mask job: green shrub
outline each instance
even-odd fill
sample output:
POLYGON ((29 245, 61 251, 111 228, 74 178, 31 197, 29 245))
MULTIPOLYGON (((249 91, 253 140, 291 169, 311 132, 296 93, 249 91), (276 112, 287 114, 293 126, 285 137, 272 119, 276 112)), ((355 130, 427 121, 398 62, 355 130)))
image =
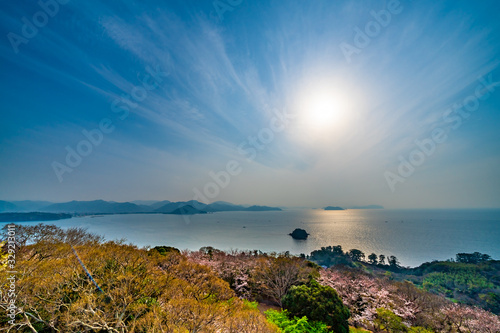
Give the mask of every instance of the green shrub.
POLYGON ((152 250, 156 251, 162 255, 168 255, 166 254, 172 252, 180 254, 180 250, 174 247, 166 246, 157 246, 150 250, 152 250))
POLYGON ((269 322, 274 324, 279 327, 282 333, 326 333, 328 332, 326 324, 317 321, 315 322, 309 322, 308 317, 304 316, 301 318, 295 317, 291 320, 287 310, 282 311, 272 310, 267 310, 265 314, 269 322))
POLYGON ((378 328, 379 330, 383 330, 388 332, 393 333, 407 332, 407 326, 402 323, 402 318, 398 316, 391 311, 387 309, 383 308, 378 308, 376 317, 374 323, 378 328))
POLYGON ((305 316, 313 321, 320 321, 329 326, 331 330, 337 333, 349 333, 348 319, 350 315, 348 308, 343 303, 336 291, 331 287, 319 285, 314 279, 307 285, 293 286, 283 299, 283 307, 289 311, 291 315, 299 317, 305 316))

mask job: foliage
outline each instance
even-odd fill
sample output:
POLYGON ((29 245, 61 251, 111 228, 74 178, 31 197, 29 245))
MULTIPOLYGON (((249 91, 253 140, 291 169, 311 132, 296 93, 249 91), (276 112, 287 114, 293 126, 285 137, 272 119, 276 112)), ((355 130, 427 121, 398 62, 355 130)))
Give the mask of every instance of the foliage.
POLYGON ((444 317, 444 323, 442 330, 446 332, 463 332, 486 333, 500 332, 500 320, 498 316, 484 310, 477 308, 455 304, 451 304, 441 309, 441 313, 444 317))
MULTIPOLYGON (((164 256, 156 251, 148 251, 132 246, 113 242, 99 243, 90 235, 81 234, 82 238, 78 240, 72 239, 73 232, 52 227, 37 229, 42 231, 43 237, 36 236, 37 242, 22 247, 16 255, 17 285, 17 313, 15 323, 10 329, 25 332, 235 332, 277 332, 277 328, 266 320, 264 316, 253 306, 237 298, 227 283, 216 276, 210 268, 192 262, 174 251, 164 256), (78 242, 74 247, 103 292, 99 292, 90 281, 72 252, 70 245, 60 241, 62 239, 78 242)), ((0 311, 5 313, 7 304, 3 298, 0 302, 0 311)), ((0 272, 0 281, 6 281, 5 272, 0 272)), ((8 327, 3 318, 0 327, 8 327)))
POLYGON ((282 297, 287 293, 291 286, 307 282, 312 278, 318 275, 317 271, 318 267, 314 264, 301 258, 291 256, 287 253, 279 254, 266 254, 256 251, 234 251, 227 253, 216 249, 210 248, 209 250, 199 251, 189 253, 190 260, 211 267, 216 274, 227 282, 239 297, 249 299, 268 300, 280 306, 282 297))
POLYGON ((373 253, 371 253, 368 257, 369 262, 370 264, 374 264, 374 265, 378 264, 378 258, 377 254, 373 253))
MULTIPOLYGON (((466 332, 485 333, 500 332, 500 321, 498 316, 479 308, 451 302, 426 290, 446 294, 462 302, 476 302, 488 309, 500 309, 500 261, 489 260, 485 255, 472 255, 485 259, 478 263, 450 262, 426 263, 415 269, 400 268, 395 257, 388 258, 396 267, 385 265, 385 257, 372 254, 367 257, 371 264, 351 259, 364 260, 352 250, 345 254, 340 246, 321 248, 315 257, 330 263, 344 261, 348 263, 325 270, 305 259, 292 256, 288 253, 266 254, 259 251, 232 251, 228 253, 207 246, 195 252, 182 252, 167 246, 156 247, 148 251, 122 242, 103 242, 103 238, 80 228, 62 229, 52 225, 39 224, 35 226, 16 226, 16 274, 17 313, 14 327, 10 327, 5 316, 0 316, 0 331, 41 332, 227 332, 325 332, 329 330, 345 333, 349 330, 347 323, 374 331, 421 333, 443 332, 456 333, 466 332), (281 302, 288 311, 266 311, 267 320, 258 310, 258 304, 244 299, 281 302), (103 292, 92 283, 73 253, 73 247, 103 292)), ((3 297, 0 301, 0 312, 5 313, 8 305, 3 297)), ((0 281, 6 281, 7 271, 0 269, 0 281)), ((0 295, 6 296, 7 283, 0 286, 0 295)), ((364 332, 351 327, 350 332, 364 332)))
POLYGON ((361 251, 357 249, 352 249, 347 253, 351 260, 356 261, 363 261, 365 257, 365 254, 361 251))
MULTIPOLYGON (((16 238, 17 246, 20 247, 29 244, 37 243, 39 244, 43 243, 49 245, 55 243, 66 243, 74 246, 84 244, 96 244, 101 243, 104 239, 104 237, 89 232, 84 228, 71 227, 64 230, 54 225, 40 223, 36 225, 16 225, 16 238)), ((8 229, 6 224, 3 228, 3 239, 7 239, 7 235, 8 229)))
POLYGON ((326 266, 328 267, 336 265, 342 265, 351 266, 353 265, 352 261, 348 255, 343 252, 342 248, 339 244, 338 246, 333 246, 323 247, 319 250, 312 251, 308 259, 320 265, 326 266))
POLYGON ((477 264, 487 261, 491 260, 491 256, 487 254, 483 254, 478 252, 473 252, 475 253, 458 253, 456 256, 456 262, 464 263, 477 264))
POLYGON ((309 322, 308 318, 304 315, 302 318, 294 317, 292 320, 287 310, 280 311, 274 310, 267 310, 265 314, 268 320, 275 325, 280 328, 281 332, 286 333, 326 333, 328 332, 326 324, 319 322, 309 322))
POLYGON ((7 260, 9 255, 8 253, 8 249, 4 248, 4 247, 6 243, 5 241, 1 242, 0 243, 0 271, 4 270, 7 266, 7 260))
POLYGON ((223 252, 210 246, 207 246, 200 248, 199 252, 203 254, 208 255, 210 259, 212 259, 214 255, 219 255, 223 254, 223 252))
POLYGON ((423 282, 423 287, 427 290, 444 294, 448 297, 453 297, 455 292, 467 294, 473 294, 485 289, 494 288, 494 285, 488 281, 485 277, 475 272, 465 271, 456 271, 447 273, 439 272, 435 272, 425 275, 423 282))
POLYGON ((438 262, 426 263, 414 269, 401 272, 403 278, 411 274, 415 277, 415 281, 421 284, 424 289, 437 294, 452 298, 466 304, 480 306, 497 314, 500 314, 500 261, 488 260, 478 264, 474 264, 458 262, 438 262))
MULTIPOLYGON (((320 270, 320 283, 335 288, 352 313, 349 323, 374 330, 373 322, 376 318, 377 308, 387 308, 401 318, 408 326, 408 330, 429 330, 440 331, 446 326, 443 311, 448 303, 442 298, 419 288, 425 276, 433 272, 451 273, 458 267, 476 272, 490 281, 499 281, 500 262, 489 261, 476 265, 451 262, 437 262, 425 264, 416 269, 389 266, 385 256, 379 256, 377 265, 369 266, 361 262, 354 263, 340 246, 329 246, 313 252, 308 258, 320 264, 343 261, 349 265, 336 265, 330 270, 320 270), (364 265, 381 278, 363 272, 364 265), (402 280, 409 279, 418 285, 402 280), (352 268, 355 264, 359 268, 352 268)), ((280 255, 272 254, 268 255, 257 251, 235 251, 228 253, 213 249, 212 256, 198 252, 189 253, 190 259, 211 267, 221 277, 228 282, 240 297, 251 299, 271 298, 263 293, 262 285, 268 278, 258 272, 263 263, 269 265, 280 256, 297 260, 305 267, 311 267, 310 275, 314 275, 317 268, 301 258, 294 258, 285 253, 280 255)), ((476 296, 492 310, 497 302, 496 290, 485 289, 480 291, 476 296)), ((476 317, 481 315, 476 308, 471 314, 476 317)), ((461 295, 460 300, 466 301, 461 295)))
MULTIPOLYGON (((328 267, 339 266, 339 265, 353 267, 360 266, 356 263, 365 263, 365 253, 357 249, 352 249, 346 252, 343 251, 341 245, 333 246, 322 247, 318 250, 312 251, 310 255, 304 257, 320 265, 328 267)), ((388 257, 382 254, 378 256, 375 253, 371 253, 367 258, 369 264, 393 271, 399 271, 401 268, 399 261, 396 256, 392 255, 388 257), (385 264, 387 258, 388 265, 385 264)))
POLYGON ((390 256, 389 256, 387 260, 388 260, 388 264, 393 268, 399 268, 400 264, 396 256, 392 255, 390 256))
POLYGON ((306 266, 302 260, 298 260, 295 258, 285 257, 281 256, 272 260, 260 260, 257 269, 254 274, 255 277, 258 281, 258 287, 262 294, 267 296, 281 307, 282 305, 282 299, 287 294, 291 287, 298 284, 307 282, 311 276, 311 269, 306 266))
POLYGON ((385 279, 377 279, 358 270, 343 268, 335 268, 321 271, 320 283, 334 288, 339 294, 350 311, 352 316, 350 320, 351 325, 369 327, 369 323, 373 322, 377 313, 377 308, 387 308, 394 309, 398 315, 408 321, 416 319, 417 311, 420 304, 434 304, 434 299, 426 297, 416 288, 408 284, 400 285, 385 279))
POLYGON ((464 332, 485 333, 500 332, 500 321, 498 316, 479 308, 462 305, 454 304, 441 297, 418 288, 410 282, 406 281, 401 282, 376 277, 368 274, 358 269, 336 267, 320 271, 319 283, 335 288, 351 312, 350 324, 357 327, 361 326, 374 331, 381 330, 385 322, 388 329, 397 330, 399 323, 404 324, 407 332, 451 332, 455 333, 464 332), (386 309, 381 312, 381 308, 386 309))
POLYGON ((407 326, 403 324, 402 318, 398 316, 391 311, 387 309, 383 308, 378 308, 377 310, 376 317, 374 321, 375 327, 376 325, 377 330, 382 330, 386 331, 390 333, 399 333, 407 331, 407 326))
POLYGON ((482 293, 478 295, 484 305, 484 308, 494 313, 499 314, 500 312, 500 293, 490 292, 486 292, 488 293, 482 293))
POLYGON ((305 316, 311 320, 316 321, 321 321, 328 325, 334 332, 341 333, 347 333, 349 329, 347 321, 350 315, 348 308, 343 304, 341 299, 337 293, 332 287, 324 286, 313 280, 307 285, 293 286, 283 300, 283 307, 289 311, 291 315, 301 317, 305 316))
POLYGON ((180 250, 174 247, 166 246, 157 246, 153 248, 152 251, 156 251, 160 254, 163 255, 165 255, 170 252, 180 253, 180 250))

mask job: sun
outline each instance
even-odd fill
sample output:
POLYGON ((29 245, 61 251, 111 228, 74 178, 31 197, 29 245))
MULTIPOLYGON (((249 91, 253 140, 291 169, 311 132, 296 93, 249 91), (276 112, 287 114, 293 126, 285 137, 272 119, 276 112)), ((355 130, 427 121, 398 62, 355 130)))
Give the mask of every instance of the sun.
POLYGON ((336 119, 342 111, 342 107, 340 104, 339 99, 332 94, 326 91, 320 91, 315 94, 313 94, 309 97, 309 101, 306 102, 303 109, 303 116, 305 121, 308 122, 307 127, 316 128, 320 129, 326 127, 332 126, 336 119))
POLYGON ((293 84, 288 102, 291 112, 295 117, 292 125, 289 130, 290 136, 298 144, 303 144, 307 146, 322 147, 326 145, 335 145, 348 139, 358 130, 357 125, 362 120, 367 99, 365 93, 361 93, 361 86, 341 72, 332 73, 325 69, 324 71, 315 70, 311 73, 301 77, 293 84))
POLYGON ((330 85, 324 86, 317 86, 311 89, 304 91, 298 103, 298 111, 299 121, 304 129, 320 134, 325 131, 332 130, 337 127, 342 125, 343 120, 348 110, 348 105, 339 91, 330 85))

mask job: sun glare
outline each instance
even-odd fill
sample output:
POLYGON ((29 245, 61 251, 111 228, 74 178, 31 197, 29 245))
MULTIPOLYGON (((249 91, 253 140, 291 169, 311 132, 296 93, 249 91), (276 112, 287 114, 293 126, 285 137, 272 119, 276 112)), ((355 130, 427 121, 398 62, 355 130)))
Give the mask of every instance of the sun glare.
POLYGON ((309 122, 308 127, 314 127, 321 128, 331 126, 335 120, 336 116, 342 111, 339 101, 333 95, 326 92, 320 92, 310 97, 310 101, 306 103, 304 110, 304 118, 309 122))
POLYGON ((299 100, 298 109, 299 120, 305 130, 312 132, 311 135, 316 134, 322 134, 325 132, 342 126, 347 112, 348 103, 340 92, 335 90, 336 89, 328 85, 305 90, 299 100))

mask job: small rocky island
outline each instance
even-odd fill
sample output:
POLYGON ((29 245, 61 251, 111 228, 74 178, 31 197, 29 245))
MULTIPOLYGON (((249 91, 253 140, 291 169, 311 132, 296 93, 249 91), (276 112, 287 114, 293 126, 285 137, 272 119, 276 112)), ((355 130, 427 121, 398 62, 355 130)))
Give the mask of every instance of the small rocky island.
POLYGON ((289 234, 293 238, 299 240, 306 240, 309 234, 304 230, 304 229, 296 228, 293 232, 289 234))
POLYGON ((336 206, 328 206, 323 209, 325 210, 344 210, 346 209, 336 206))

